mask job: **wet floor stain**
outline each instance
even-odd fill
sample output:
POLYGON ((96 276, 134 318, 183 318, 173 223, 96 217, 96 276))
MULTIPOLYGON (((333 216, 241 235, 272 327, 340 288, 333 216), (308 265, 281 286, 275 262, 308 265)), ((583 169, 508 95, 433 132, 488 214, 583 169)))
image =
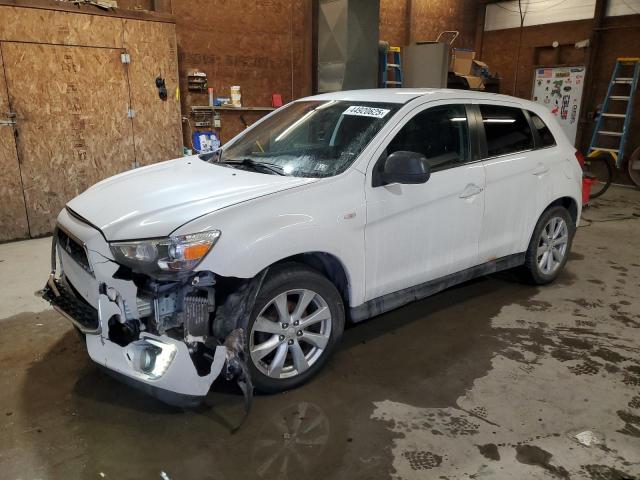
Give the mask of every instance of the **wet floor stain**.
POLYGON ((588 362, 585 361, 579 364, 568 367, 568 370, 575 375, 595 375, 600 372, 599 365, 592 361, 588 362))
POLYGON ((557 478, 566 479, 570 478, 569 472, 563 467, 550 464, 553 455, 539 447, 532 445, 516 445, 516 460, 523 464, 541 467, 553 476, 557 478))
POLYGON ((410 468, 415 471, 424 470, 430 470, 441 465, 443 457, 428 451, 406 451, 401 454, 409 463, 410 468))
POLYGON ((496 461, 500 461, 500 456, 499 451, 497 445, 492 443, 488 443, 490 444, 478 445, 478 449, 481 454, 486 458, 490 460, 496 461))
POLYGON ((628 357, 623 355, 608 348, 604 347, 600 347, 592 353, 592 355, 600 358, 606 361, 614 363, 619 363, 624 361, 628 359, 628 357))
POLYGON ((589 475, 590 480, 636 480, 637 476, 633 476, 627 473, 611 467, 604 465, 591 464, 593 465, 585 465, 583 468, 585 472, 589 475))
POLYGON ((531 300, 523 303, 523 305, 527 310, 537 312, 543 312, 548 310, 552 308, 552 304, 548 302, 544 301, 531 300))
POLYGON ((611 268, 615 270, 617 270, 623 272, 628 272, 628 270, 626 267, 619 265, 612 265, 611 268))
POLYGON ((617 414, 620 419, 625 423, 623 428, 617 431, 623 434, 638 438, 640 438, 640 416, 631 413, 627 411, 618 411, 617 414))

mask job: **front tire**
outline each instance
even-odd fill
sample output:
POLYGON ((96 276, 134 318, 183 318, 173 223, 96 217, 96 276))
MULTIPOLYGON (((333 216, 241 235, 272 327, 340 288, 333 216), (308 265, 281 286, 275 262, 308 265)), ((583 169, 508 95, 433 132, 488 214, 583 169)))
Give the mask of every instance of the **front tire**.
POLYGON ((335 286, 320 273, 301 264, 287 263, 273 268, 260 289, 247 325, 247 337, 248 365, 253 383, 259 391, 270 393, 288 390, 302 385, 318 372, 327 361, 341 337, 345 319, 343 301, 335 286))
POLYGON ((557 205, 545 211, 540 218, 535 228, 528 248, 525 255, 525 260, 523 271, 525 278, 528 282, 538 285, 548 284, 556 279, 562 271, 568 259, 576 227, 574 222, 566 208, 557 205))

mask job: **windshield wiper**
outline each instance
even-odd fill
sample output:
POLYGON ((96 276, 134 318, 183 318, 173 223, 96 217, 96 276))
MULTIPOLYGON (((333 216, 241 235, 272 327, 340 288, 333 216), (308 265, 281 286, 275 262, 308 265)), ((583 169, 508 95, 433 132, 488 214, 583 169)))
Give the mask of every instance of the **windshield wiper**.
POLYGON ((282 167, 276 164, 259 162, 249 158, 247 158, 240 160, 232 160, 220 161, 216 163, 229 165, 234 166, 236 165, 251 168, 249 169, 267 171, 280 176, 285 176, 282 167))
POLYGON ((222 148, 218 148, 218 149, 212 152, 210 152, 202 153, 198 155, 199 159, 200 159, 207 162, 214 162, 221 158, 222 152, 222 148))

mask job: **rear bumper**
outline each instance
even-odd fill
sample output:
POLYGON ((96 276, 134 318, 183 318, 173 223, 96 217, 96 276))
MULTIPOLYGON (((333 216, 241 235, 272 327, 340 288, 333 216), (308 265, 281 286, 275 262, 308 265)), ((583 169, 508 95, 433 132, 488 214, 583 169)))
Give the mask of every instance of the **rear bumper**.
POLYGON ((184 341, 165 335, 156 335, 143 331, 129 344, 122 346, 109 338, 110 321, 114 318, 124 319, 131 314, 129 305, 135 305, 136 289, 134 283, 112 278, 118 266, 99 252, 99 258, 93 257, 94 252, 109 251, 98 231, 92 229, 96 236, 89 238, 90 230, 80 228, 71 231, 73 219, 61 215, 64 228, 86 247, 89 269, 75 261, 58 242, 57 235, 53 236, 52 251, 52 272, 41 294, 53 307, 84 334, 89 355, 93 361, 109 370, 116 377, 166 403, 182 407, 198 405, 207 394, 213 382, 221 373, 227 359, 227 349, 221 345, 214 348, 206 357, 211 363, 208 373, 203 374, 202 365, 197 369, 188 346, 184 341), (55 264, 60 260, 60 268, 55 264))

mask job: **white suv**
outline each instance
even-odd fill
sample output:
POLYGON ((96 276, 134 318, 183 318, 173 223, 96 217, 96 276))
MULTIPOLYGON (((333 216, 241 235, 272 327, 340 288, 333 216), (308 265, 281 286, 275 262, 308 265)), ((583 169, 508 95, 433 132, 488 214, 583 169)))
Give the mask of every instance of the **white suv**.
POLYGON ((300 385, 322 368, 341 337, 346 320, 358 322, 478 276, 516 267, 536 285, 553 281, 565 265, 581 211, 581 171, 576 152, 548 111, 535 103, 504 96, 465 91, 392 89, 337 92, 301 99, 274 111, 214 153, 177 159, 126 172, 100 182, 69 202, 58 218, 52 253, 52 274, 43 295, 83 333, 91 359, 166 402, 184 405, 198 404, 220 372, 232 375, 246 351, 246 375, 260 391, 280 391, 300 385))

